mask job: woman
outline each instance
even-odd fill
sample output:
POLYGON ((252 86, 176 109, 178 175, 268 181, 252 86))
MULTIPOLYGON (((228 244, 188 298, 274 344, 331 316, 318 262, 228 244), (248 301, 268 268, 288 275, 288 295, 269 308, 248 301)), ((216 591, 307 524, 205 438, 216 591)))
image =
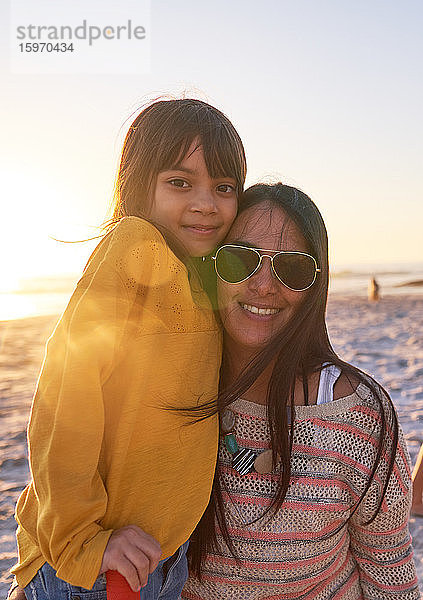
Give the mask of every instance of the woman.
POLYGON ((225 334, 221 403, 221 444, 212 500, 190 543, 191 574, 182 595, 185 600, 238 599, 344 600, 401 598, 407 600, 420 598, 413 559, 408 523, 411 494, 409 457, 392 402, 386 392, 374 380, 336 355, 329 341, 325 321, 328 284, 327 232, 318 209, 306 195, 292 187, 279 184, 252 186, 242 197, 238 216, 225 243, 214 256, 218 280, 218 303, 225 334))

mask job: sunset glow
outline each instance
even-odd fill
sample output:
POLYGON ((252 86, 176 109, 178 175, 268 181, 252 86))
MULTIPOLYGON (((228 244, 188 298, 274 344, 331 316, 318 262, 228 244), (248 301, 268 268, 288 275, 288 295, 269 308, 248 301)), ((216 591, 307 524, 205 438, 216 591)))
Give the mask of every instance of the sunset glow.
POLYGON ((377 6, 366 5, 366 20, 358 8, 348 3, 312 3, 258 5, 246 3, 241 24, 235 6, 219 3, 214 8, 202 6, 202 17, 195 16, 194 3, 188 0, 182 13, 171 2, 153 5, 152 73, 141 76, 48 76, 12 75, 3 61, 2 132, 0 163, 3 225, 0 246, 2 261, 1 290, 14 289, 22 277, 80 272, 94 244, 60 244, 51 238, 74 240, 97 235, 109 209, 122 141, 132 116, 146 102, 163 94, 198 96, 218 106, 232 119, 246 146, 248 165, 247 183, 281 180, 302 189, 314 199, 325 218, 329 232, 332 263, 398 263, 423 260, 421 236, 423 182, 420 173, 423 134, 421 117, 422 83, 414 75, 421 52, 422 39, 415 31, 422 10, 413 4, 384 3, 383 28, 377 6), (219 6, 225 18, 226 41, 212 37, 220 25, 219 6), (189 44, 176 43, 181 28, 191 31, 189 44), (284 22, 284 35, 279 31, 280 22, 284 22), (352 31, 360 37, 357 45, 352 31))

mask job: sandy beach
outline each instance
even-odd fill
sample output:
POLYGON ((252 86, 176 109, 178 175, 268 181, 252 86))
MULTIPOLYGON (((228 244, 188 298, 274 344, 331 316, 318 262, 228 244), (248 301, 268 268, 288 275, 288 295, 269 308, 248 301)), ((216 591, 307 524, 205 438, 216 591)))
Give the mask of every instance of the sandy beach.
MULTIPOLYGON (((333 294, 329 300, 328 319, 330 336, 335 348, 341 356, 371 374, 389 390, 402 423, 413 464, 423 438, 423 294, 385 296, 377 303, 369 303, 365 297, 338 295, 333 294)), ((8 569, 15 563, 16 551, 14 535, 15 525, 13 514, 17 498, 28 479, 26 444, 26 426, 37 376, 42 361, 45 341, 51 332, 57 319, 54 315, 0 322, 0 565, 0 600, 5 599, 11 579, 8 569)), ((411 518, 410 524, 420 585, 423 591, 423 518, 411 518)))

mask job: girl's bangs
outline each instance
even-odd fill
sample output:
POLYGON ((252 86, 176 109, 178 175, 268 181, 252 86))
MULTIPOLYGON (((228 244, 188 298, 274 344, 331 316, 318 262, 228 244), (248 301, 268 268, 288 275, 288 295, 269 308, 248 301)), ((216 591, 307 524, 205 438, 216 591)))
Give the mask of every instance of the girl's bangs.
POLYGON ((225 177, 233 177, 236 181, 239 194, 242 191, 246 174, 246 163, 244 151, 241 140, 232 125, 219 118, 214 114, 209 113, 199 127, 199 137, 202 144, 206 165, 210 176, 214 178, 225 177))
POLYGON ((188 156, 193 143, 198 140, 198 145, 203 148, 204 158, 209 175, 213 178, 226 177, 231 177, 235 179, 238 193, 242 192, 246 174, 246 161, 242 143, 236 132, 214 115, 206 114, 198 114, 195 119, 182 120, 163 130, 157 149, 157 172, 174 168, 178 168, 184 159, 188 156))
POLYGON ((242 192, 246 174, 246 167, 244 151, 237 139, 232 136, 227 131, 221 132, 208 132, 207 138, 201 138, 205 161, 209 174, 212 178, 227 177, 231 177, 235 179, 238 193, 242 192))

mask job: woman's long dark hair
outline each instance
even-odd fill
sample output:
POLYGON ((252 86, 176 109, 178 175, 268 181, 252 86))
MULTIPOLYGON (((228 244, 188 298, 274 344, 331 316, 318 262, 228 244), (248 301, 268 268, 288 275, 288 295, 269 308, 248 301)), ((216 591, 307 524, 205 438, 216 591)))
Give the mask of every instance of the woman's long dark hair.
MULTIPOLYGON (((244 369, 236 382, 226 388, 221 388, 217 404, 221 411, 248 390, 268 365, 273 364, 267 397, 268 418, 273 456, 273 463, 277 465, 277 456, 281 457, 279 483, 269 511, 276 511, 282 506, 291 479, 291 457, 295 418, 294 389, 296 380, 302 380, 306 400, 308 396, 308 382, 310 374, 320 370, 323 362, 338 366, 351 383, 362 382, 371 390, 379 406, 380 430, 376 457, 366 486, 350 517, 354 514, 367 492, 374 478, 384 450, 390 458, 388 470, 383 479, 383 488, 378 505, 369 523, 375 518, 381 507, 394 464, 398 439, 398 422, 392 402, 384 389, 365 373, 340 359, 330 343, 325 320, 329 276, 327 232, 320 212, 310 198, 298 189, 279 183, 274 185, 258 184, 247 189, 241 197, 239 212, 264 203, 281 208, 296 225, 306 241, 309 251, 315 258, 321 270, 314 285, 310 288, 304 301, 290 320, 272 339, 267 346, 244 369), (291 407, 292 420, 289 424, 287 414, 287 406, 291 407)), ((191 539, 189 554, 191 568, 200 578, 202 564, 207 552, 217 547, 216 522, 233 556, 237 556, 229 535, 224 513, 220 476, 218 465, 215 475, 211 500, 191 539)), ((224 354, 221 373, 221 381, 225 381, 227 362, 224 354)))

